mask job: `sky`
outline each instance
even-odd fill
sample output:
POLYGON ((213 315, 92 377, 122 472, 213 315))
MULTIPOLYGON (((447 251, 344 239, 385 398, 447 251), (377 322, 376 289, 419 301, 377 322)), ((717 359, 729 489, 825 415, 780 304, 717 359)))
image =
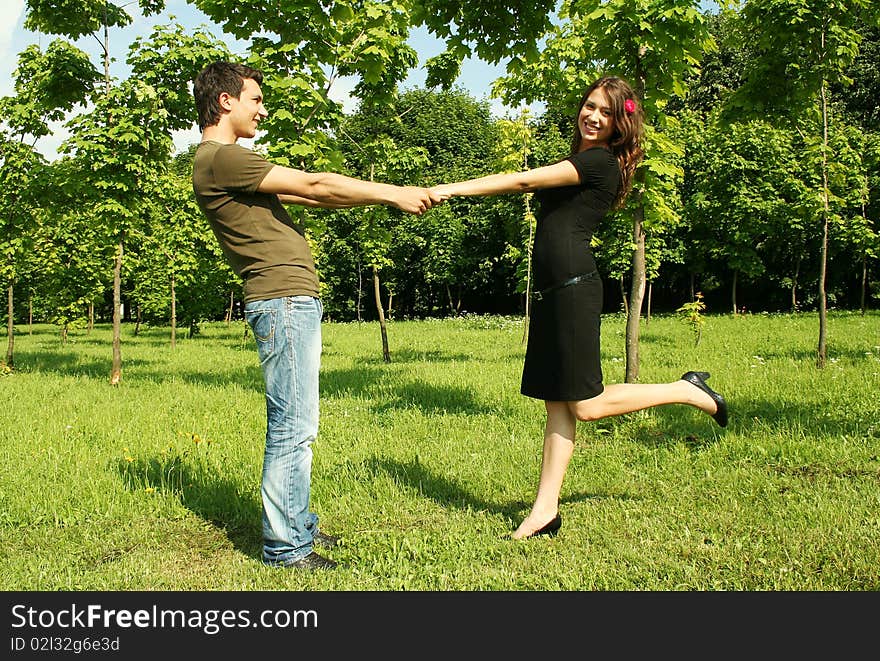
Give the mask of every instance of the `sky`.
MULTIPOLYGON (((144 17, 139 14, 134 15, 132 24, 124 28, 113 28, 110 32, 110 53, 116 53, 116 62, 111 64, 111 75, 121 79, 129 75, 124 61, 130 44, 136 37, 148 35, 154 26, 174 21, 191 28, 206 26, 214 36, 225 39, 232 52, 244 53, 246 49, 243 42, 237 42, 227 35, 203 13, 183 0, 166 0, 166 10, 157 16, 144 17)), ((31 44, 37 44, 44 48, 57 36, 34 33, 24 29, 25 11, 25 0, 0 0, 0 96, 14 94, 13 76, 18 54, 31 44)), ((462 72, 456 83, 477 99, 488 101, 494 115, 502 117, 514 111, 489 96, 491 82, 505 73, 502 65, 492 65, 473 58, 463 63, 462 72)), ((432 37, 423 28, 413 31, 409 44, 418 52, 420 67, 429 58, 443 51, 443 43, 432 37)), ((69 135, 62 123, 52 124, 52 134, 37 142, 36 147, 48 160, 55 160, 59 146, 69 135)), ((355 83, 350 79, 340 79, 329 92, 331 97, 344 103, 346 111, 353 110, 357 101, 349 95, 355 83)), ((87 35, 74 42, 78 47, 91 55, 96 67, 103 71, 100 46, 94 36, 87 35)), ((199 140, 198 129, 194 124, 190 129, 176 132, 173 137, 175 146, 178 151, 199 140)), ((412 71, 401 87, 411 88, 423 85, 426 72, 421 68, 412 71)), ((129 12, 137 12, 137 3, 131 3, 126 7, 129 12)), ((534 113, 541 110, 537 104, 531 107, 534 113)), ((241 141, 244 146, 251 146, 252 142, 241 141)))

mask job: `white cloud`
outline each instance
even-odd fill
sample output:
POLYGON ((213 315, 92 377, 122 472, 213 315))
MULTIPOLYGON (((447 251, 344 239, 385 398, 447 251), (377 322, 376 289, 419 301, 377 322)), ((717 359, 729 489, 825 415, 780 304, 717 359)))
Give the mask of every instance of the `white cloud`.
POLYGON ((0 48, 5 56, 5 54, 11 42, 13 34, 18 24, 19 19, 23 12, 25 4, 24 0, 4 0, 0 7, 0 48))
POLYGON ((17 29, 24 10, 25 0, 1 0, 0 5, 0 96, 10 95, 14 88, 12 80, 12 75, 16 62, 16 54, 12 52, 12 47, 13 36, 17 29))
POLYGON ((352 92, 357 82, 357 78, 353 76, 341 77, 336 79, 330 88, 328 96, 332 100, 342 104, 344 113, 350 113, 355 110, 359 101, 357 97, 352 96, 352 92))
POLYGON ((196 125, 192 125, 190 128, 181 130, 173 131, 172 138, 175 152, 179 152, 186 151, 191 144, 199 143, 201 139, 201 134, 196 125))
POLYGON ((68 129, 64 126, 64 122, 50 122, 49 127, 50 131, 49 135, 43 137, 38 140, 35 146, 37 150, 47 158, 47 160, 53 161, 59 156, 58 149, 63 142, 69 138, 71 134, 68 129))

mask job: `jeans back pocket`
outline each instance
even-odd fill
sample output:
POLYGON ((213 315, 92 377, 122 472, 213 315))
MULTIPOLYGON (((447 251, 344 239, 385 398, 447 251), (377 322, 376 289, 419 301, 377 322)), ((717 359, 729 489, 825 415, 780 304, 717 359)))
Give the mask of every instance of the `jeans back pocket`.
POLYGON ((255 309, 251 310, 245 310, 245 317, 253 332, 255 337, 259 354, 262 359, 272 354, 274 350, 276 315, 276 310, 272 309, 255 309))

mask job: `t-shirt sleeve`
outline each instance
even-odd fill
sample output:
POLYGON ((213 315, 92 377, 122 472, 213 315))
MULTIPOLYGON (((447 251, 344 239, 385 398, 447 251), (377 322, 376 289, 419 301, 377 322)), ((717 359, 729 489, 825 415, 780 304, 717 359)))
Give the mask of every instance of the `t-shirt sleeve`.
POLYGON ((221 147, 214 156, 213 169, 215 180, 218 186, 226 190, 248 193, 254 193, 268 172, 274 165, 252 150, 234 144, 221 147))
POLYGON ((615 156, 603 148, 591 148, 574 154, 567 159, 572 163, 578 172, 582 185, 593 187, 608 187, 612 180, 617 180, 618 166, 615 156))

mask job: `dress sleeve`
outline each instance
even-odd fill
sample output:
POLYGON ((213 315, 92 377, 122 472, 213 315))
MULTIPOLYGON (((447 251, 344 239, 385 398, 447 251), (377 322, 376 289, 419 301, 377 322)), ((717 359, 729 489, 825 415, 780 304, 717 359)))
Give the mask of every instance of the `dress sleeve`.
POLYGON ((255 193, 261 182, 274 165, 252 150, 234 144, 221 147, 215 155, 213 166, 215 180, 220 187, 226 190, 248 193, 255 193))
POLYGON ((606 149, 599 147, 594 147, 574 154, 567 159, 572 163, 578 172, 582 185, 593 188, 616 189, 619 182, 619 167, 616 158, 606 149))

